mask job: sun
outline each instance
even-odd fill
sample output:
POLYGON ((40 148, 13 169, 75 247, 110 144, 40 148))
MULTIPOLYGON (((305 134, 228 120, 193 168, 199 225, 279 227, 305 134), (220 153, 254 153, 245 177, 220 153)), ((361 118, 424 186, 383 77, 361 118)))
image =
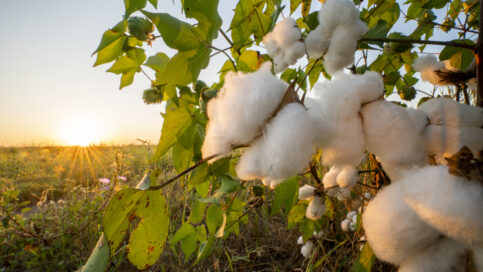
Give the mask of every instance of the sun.
POLYGON ((93 119, 85 117, 76 117, 68 120, 61 126, 61 130, 60 141, 67 145, 78 146, 88 146, 92 144, 100 143, 102 139, 102 135, 101 126, 93 119))

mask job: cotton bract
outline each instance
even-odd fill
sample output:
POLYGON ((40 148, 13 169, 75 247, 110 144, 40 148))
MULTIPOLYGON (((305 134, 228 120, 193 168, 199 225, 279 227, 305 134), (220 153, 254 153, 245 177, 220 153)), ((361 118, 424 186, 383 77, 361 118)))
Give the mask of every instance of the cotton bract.
POLYGON ((293 18, 288 17, 277 23, 273 31, 264 36, 263 43, 267 51, 268 55, 270 55, 274 61, 274 70, 276 74, 286 69, 290 65, 295 64, 297 60, 305 54, 305 45, 301 40, 301 32, 293 18))
POLYGON ((207 112, 209 120, 205 138, 202 148, 202 153, 205 158, 212 155, 218 154, 222 154, 226 155, 230 153, 232 146, 237 145, 250 143, 254 138, 260 134, 263 127, 269 118, 273 115, 281 100, 288 86, 286 83, 273 76, 270 71, 270 63, 265 63, 256 72, 248 74, 238 73, 228 73, 225 78, 225 83, 218 96, 210 101, 207 106, 207 112))
POLYGON ((308 56, 314 59, 319 58, 325 54, 324 65, 327 72, 332 74, 353 62, 354 54, 357 45, 357 41, 363 33, 367 32, 367 26, 359 18, 359 11, 351 1, 347 0, 328 0, 323 5, 318 15, 319 21, 319 25, 312 31, 309 34, 305 40, 308 56))

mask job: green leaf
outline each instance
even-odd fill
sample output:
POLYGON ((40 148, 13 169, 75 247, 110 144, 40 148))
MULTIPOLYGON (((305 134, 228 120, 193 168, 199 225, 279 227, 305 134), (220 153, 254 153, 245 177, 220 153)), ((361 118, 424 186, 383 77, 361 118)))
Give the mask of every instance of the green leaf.
MULTIPOLYGON (((389 29, 386 21, 382 20, 379 20, 375 26, 369 29, 369 31, 362 37, 373 39, 386 38, 389 31, 389 29)), ((368 42, 366 43, 374 44, 378 45, 381 48, 383 48, 383 42, 368 42)))
POLYGON ((308 16, 303 17, 303 22, 308 26, 310 30, 314 30, 319 24, 318 17, 318 12, 314 12, 307 15, 308 16))
POLYGON ((263 0, 240 0, 235 8, 235 12, 230 27, 232 40, 234 44, 234 50, 238 50, 249 42, 252 33, 258 43, 268 31, 271 24, 271 17, 263 12, 266 5, 272 5, 274 4, 263 0))
POLYGON ((221 179, 221 185, 219 191, 225 194, 228 194, 240 189, 244 187, 240 184, 241 183, 235 181, 232 177, 227 175, 224 175, 219 177, 220 181, 221 179))
POLYGON ((290 14, 291 14, 299 7, 302 2, 302 0, 290 0, 290 14))
POLYGON ((280 184, 275 188, 275 192, 274 201, 271 207, 271 215, 275 215, 276 213, 280 212, 281 207, 284 206, 286 210, 286 212, 290 212, 293 206, 297 200, 298 184, 298 179, 299 181, 298 175, 294 177, 290 178, 280 184))
POLYGON ((170 242, 173 245, 175 245, 181 240, 187 236, 195 232, 195 228, 190 224, 186 222, 178 229, 173 237, 170 242))
POLYGON ((177 143, 173 146, 172 153, 172 157, 173 165, 177 173, 181 173, 182 171, 186 169, 190 166, 192 154, 192 150, 183 148, 179 143, 177 143))
POLYGON ((158 0, 148 0, 151 5, 155 8, 157 8, 158 2, 158 0))
POLYGON ((368 12, 368 13, 372 15, 368 17, 368 27, 371 28, 375 26, 380 20, 384 20, 387 24, 389 29, 392 27, 399 17, 400 13, 399 5, 397 4, 395 0, 384 0, 386 1, 381 1, 381 3, 372 7, 368 12))
POLYGON ((98 47, 94 53, 97 53, 97 58, 94 66, 97 66, 106 63, 110 62, 118 58, 122 53, 123 45, 126 38, 124 34, 112 31, 113 30, 109 30, 104 33, 100 43, 98 47))
POLYGON ((211 234, 215 234, 218 226, 221 226, 223 222, 224 214, 223 210, 218 206, 213 204, 207 209, 206 214, 206 224, 208 228, 209 233, 211 234))
POLYGON ((310 11, 311 3, 312 0, 302 0, 302 4, 301 13, 303 17, 307 16, 308 15, 310 11))
POLYGON ((177 142, 178 136, 182 134, 184 130, 188 128, 191 123, 191 116, 189 112, 183 107, 178 107, 180 108, 175 108, 167 112, 164 116, 163 126, 162 128, 161 135, 154 158, 154 161, 162 156, 177 142))
POLYGON ((110 254, 108 241, 103 233, 97 243, 89 258, 85 264, 80 271, 83 272, 104 272, 107 268, 109 261, 109 256, 110 254))
POLYGON ((187 221, 193 224, 197 224, 202 221, 207 204, 199 201, 195 201, 195 203, 193 207, 190 212, 190 215, 187 221))
POLYGON ((124 0, 125 8, 125 16, 126 18, 130 16, 133 13, 139 10, 141 10, 146 6, 147 2, 147 0, 124 0))
POLYGON ((124 55, 115 62, 107 71, 116 74, 126 73, 132 70, 136 70, 141 65, 134 60, 130 58, 126 55, 124 55))
POLYGON ((196 261, 194 262, 192 266, 194 266, 211 254, 216 237, 214 235, 210 235, 208 239, 208 241, 201 243, 200 244, 198 253, 196 261))
POLYGON ((195 28, 189 24, 178 19, 166 13, 153 13, 145 11, 142 11, 143 14, 152 20, 162 37, 167 46, 180 51, 187 51, 195 49, 200 47, 200 42, 199 34, 195 28))
POLYGON ((167 237, 169 224, 169 219, 164 197, 159 190, 148 190, 144 191, 132 188, 128 188, 120 191, 114 195, 107 208, 103 220, 104 232, 109 242, 112 256, 123 240, 129 226, 134 223, 135 219, 139 217, 139 221, 131 233, 128 246, 128 259, 139 269, 145 269, 155 263, 162 252, 167 237))
POLYGON ((150 20, 140 17, 131 17, 129 18, 128 19, 128 25, 129 33, 133 36, 142 41, 147 39, 149 34, 153 32, 154 31, 154 27, 150 20))
POLYGON ((136 72, 135 70, 132 70, 122 74, 121 78, 120 89, 121 89, 127 86, 131 85, 134 79, 134 76, 136 72))
POLYGON ((372 268, 372 266, 375 260, 375 256, 371 248, 368 243, 366 243, 363 248, 352 268, 352 272, 370 272, 372 268))

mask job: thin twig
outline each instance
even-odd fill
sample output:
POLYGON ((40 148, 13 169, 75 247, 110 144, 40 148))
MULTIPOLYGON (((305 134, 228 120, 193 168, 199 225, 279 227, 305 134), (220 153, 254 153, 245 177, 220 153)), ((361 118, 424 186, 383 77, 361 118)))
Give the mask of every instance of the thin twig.
POLYGON ((360 182, 355 182, 358 184, 368 187, 372 189, 379 190, 379 188, 373 186, 360 182))
POLYGON ((233 43, 221 28, 220 27, 219 31, 225 39, 230 45, 231 47, 229 48, 233 47, 233 43))
POLYGON ((237 71, 236 65, 233 59, 223 50, 215 47, 211 45, 208 46, 208 47, 222 53, 229 59, 233 66, 235 71, 237 71))
POLYGON ((455 47, 470 49, 473 50, 475 47, 475 45, 467 44, 458 42, 438 41, 425 40, 409 39, 402 39, 380 38, 363 38, 358 41, 377 42, 399 42, 406 43, 427 44, 439 45, 455 47))

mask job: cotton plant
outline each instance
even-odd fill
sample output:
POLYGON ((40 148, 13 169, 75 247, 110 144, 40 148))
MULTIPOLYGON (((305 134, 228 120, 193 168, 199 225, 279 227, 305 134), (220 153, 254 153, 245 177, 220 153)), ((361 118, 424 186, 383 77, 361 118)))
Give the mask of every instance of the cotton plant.
POLYGON ((324 198, 320 195, 316 193, 315 187, 306 184, 299 189, 299 200, 305 200, 309 201, 306 211, 305 216, 309 219, 315 221, 319 219, 324 215, 326 211, 326 207, 324 204, 324 198))
POLYGON ((302 245, 301 249, 301 253, 305 258, 309 258, 313 251, 314 247, 314 241, 321 238, 322 237, 324 233, 323 231, 319 231, 319 232, 314 231, 313 236, 310 238, 305 242, 304 241, 303 237, 301 236, 298 238, 297 243, 298 245, 302 245))
POLYGON ((359 11, 352 1, 348 0, 327 0, 322 6, 318 14, 319 24, 314 30, 309 33, 305 40, 307 52, 310 58, 316 59, 325 55, 324 60, 324 67, 329 74, 333 74, 354 62, 354 53, 356 49, 358 40, 368 29, 365 23, 359 19, 359 11))
POLYGON ((303 41, 301 32, 297 25, 296 21, 290 17, 286 17, 286 18, 277 23, 272 32, 269 32, 263 39, 263 43, 268 54, 273 60, 275 74, 284 71, 288 66, 296 63, 298 59, 304 56, 305 52, 305 45, 303 41))

